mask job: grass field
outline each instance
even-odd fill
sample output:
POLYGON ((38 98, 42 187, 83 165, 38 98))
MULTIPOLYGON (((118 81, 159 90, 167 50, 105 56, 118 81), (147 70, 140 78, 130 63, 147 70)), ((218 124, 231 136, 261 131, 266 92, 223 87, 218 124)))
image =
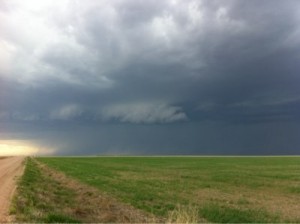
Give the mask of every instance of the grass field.
POLYGON ((14 218, 14 222, 18 223, 22 222, 33 223, 84 223, 146 223, 161 222, 153 214, 146 213, 131 206, 123 203, 111 197, 95 188, 82 183, 74 179, 66 177, 64 173, 58 172, 31 158, 26 158, 26 168, 22 177, 19 181, 17 189, 11 207, 10 213, 14 218))
POLYGON ((300 222, 300 157, 104 157, 66 158, 38 158, 39 161, 53 168, 63 172, 68 176, 95 187, 124 202, 129 203, 135 207, 154 214, 159 217, 169 218, 173 221, 180 220, 181 216, 192 216, 200 221, 219 222, 300 222))
POLYGON ((74 200, 75 192, 67 188, 43 173, 32 159, 26 161, 26 168, 18 186, 17 193, 13 200, 13 205, 10 212, 15 215, 18 222, 36 222, 40 223, 63 222, 79 222, 79 220, 73 218, 67 214, 69 212, 64 212, 66 208, 70 209, 75 205, 74 200))

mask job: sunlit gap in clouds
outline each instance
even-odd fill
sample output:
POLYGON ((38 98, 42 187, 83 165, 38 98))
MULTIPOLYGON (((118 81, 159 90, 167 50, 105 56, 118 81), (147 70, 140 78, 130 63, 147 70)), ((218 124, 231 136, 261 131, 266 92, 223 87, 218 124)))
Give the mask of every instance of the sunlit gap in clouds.
MULTIPOLYGON (((9 140, 0 140, 0 156, 27 156, 34 155, 40 152, 41 150, 38 146, 35 145, 27 141, 9 140)), ((43 151, 44 151, 44 149, 42 150, 43 151)))

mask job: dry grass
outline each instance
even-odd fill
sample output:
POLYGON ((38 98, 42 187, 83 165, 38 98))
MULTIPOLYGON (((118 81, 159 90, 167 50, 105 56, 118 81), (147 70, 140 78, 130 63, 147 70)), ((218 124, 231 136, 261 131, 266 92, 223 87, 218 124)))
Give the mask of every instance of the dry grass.
POLYGON ((199 208, 195 206, 191 205, 186 206, 178 205, 174 210, 168 213, 167 223, 204 223, 202 222, 206 223, 207 221, 199 216, 199 208))
POLYGON ((300 220, 300 195, 287 196, 283 194, 278 194, 277 192, 273 192, 267 189, 254 190, 246 188, 241 187, 234 189, 234 186, 230 192, 224 192, 220 190, 212 189, 202 189, 198 190, 194 193, 194 197, 193 202, 196 203, 200 207, 211 201, 229 206, 229 207, 237 209, 245 208, 250 209, 259 209, 263 208, 271 214, 280 215, 281 219, 285 221, 290 221, 295 222, 300 220))

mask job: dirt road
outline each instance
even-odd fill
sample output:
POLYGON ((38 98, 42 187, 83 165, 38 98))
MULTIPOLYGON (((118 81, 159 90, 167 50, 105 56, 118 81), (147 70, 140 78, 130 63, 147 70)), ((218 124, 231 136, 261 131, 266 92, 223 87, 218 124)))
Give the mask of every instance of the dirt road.
POLYGON ((16 188, 16 183, 17 177, 21 175, 23 172, 23 165, 24 157, 8 157, 4 158, 0 158, 0 223, 3 222, 9 222, 9 208, 11 199, 16 188))

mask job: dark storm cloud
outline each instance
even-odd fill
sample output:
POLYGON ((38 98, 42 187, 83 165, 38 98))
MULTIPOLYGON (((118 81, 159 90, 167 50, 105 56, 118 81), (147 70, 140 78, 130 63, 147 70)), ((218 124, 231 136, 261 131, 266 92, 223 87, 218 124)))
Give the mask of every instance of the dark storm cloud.
POLYGON ((147 154, 288 154, 299 153, 300 144, 298 140, 300 116, 299 64, 300 58, 300 3, 296 1, 150 1, 63 1, 66 7, 51 6, 48 13, 41 14, 29 12, 26 18, 41 29, 32 34, 20 24, 20 14, 15 13, 9 2, 0 6, 0 16, 4 18, 4 34, 0 36, 1 45, 0 56, 0 120, 6 131, 1 129, 1 138, 12 138, 31 139, 41 145, 52 147, 60 154, 134 153, 147 154), (16 36, 14 28, 20 28, 23 37, 16 36))

